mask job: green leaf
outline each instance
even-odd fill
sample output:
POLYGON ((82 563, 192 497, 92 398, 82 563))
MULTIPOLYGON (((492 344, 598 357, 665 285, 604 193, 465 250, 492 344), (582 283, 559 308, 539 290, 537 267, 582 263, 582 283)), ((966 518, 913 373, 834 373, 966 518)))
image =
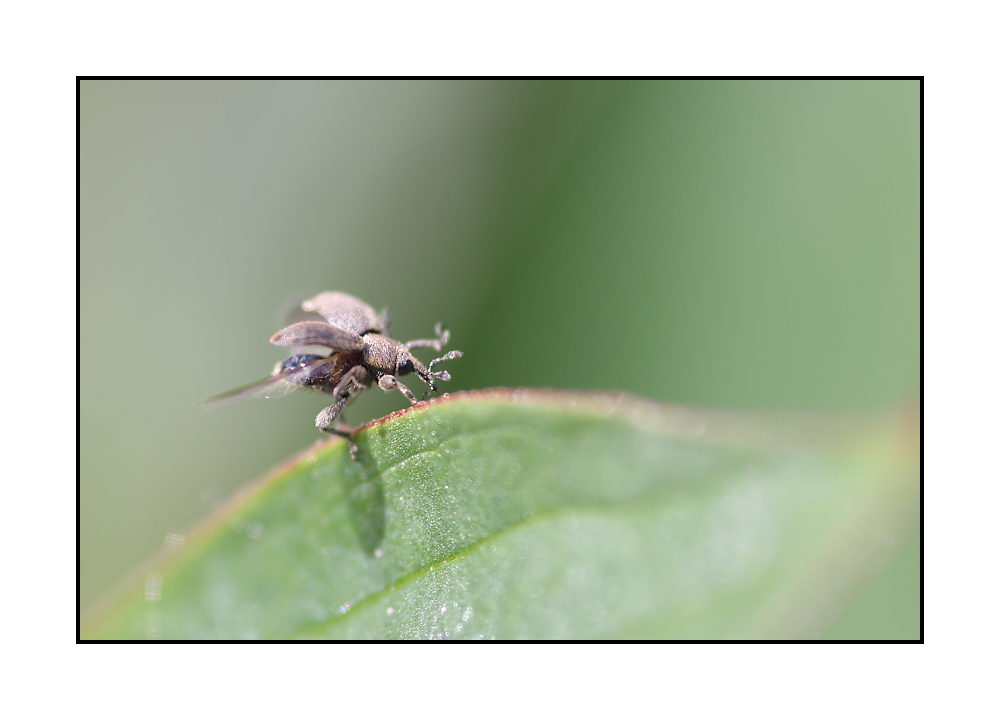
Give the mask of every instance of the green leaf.
POLYGON ((843 611, 863 582, 913 530, 919 496, 915 433, 896 417, 881 419, 758 416, 658 405, 624 396, 500 390, 458 394, 391 415, 357 433, 358 459, 352 460, 342 439, 319 443, 243 492, 169 549, 84 623, 84 638, 755 638, 820 636, 843 611))

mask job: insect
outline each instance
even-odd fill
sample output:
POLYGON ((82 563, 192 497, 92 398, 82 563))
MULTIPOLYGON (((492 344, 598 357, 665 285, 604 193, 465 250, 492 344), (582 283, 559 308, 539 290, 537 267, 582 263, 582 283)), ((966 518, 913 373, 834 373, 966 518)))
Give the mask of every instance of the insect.
POLYGON ((388 311, 377 314, 370 306, 347 294, 328 291, 302 303, 300 315, 303 319, 280 330, 270 339, 270 343, 284 347, 316 346, 330 349, 329 355, 294 354, 277 365, 270 377, 210 398, 201 404, 209 409, 241 397, 279 397, 301 388, 332 395, 335 401, 316 416, 316 425, 320 430, 345 437, 349 442, 352 457, 356 457, 357 448, 347 428, 334 425, 349 399, 376 385, 386 393, 395 387, 415 405, 418 401, 414 393, 397 378, 414 372, 429 388, 422 399, 439 390, 435 380, 450 381, 450 373, 433 369, 437 363, 461 357, 461 351, 450 351, 425 366, 410 352, 415 348, 432 346, 438 353, 447 343, 451 334, 438 323, 435 328, 436 339, 402 343, 390 338, 388 311))

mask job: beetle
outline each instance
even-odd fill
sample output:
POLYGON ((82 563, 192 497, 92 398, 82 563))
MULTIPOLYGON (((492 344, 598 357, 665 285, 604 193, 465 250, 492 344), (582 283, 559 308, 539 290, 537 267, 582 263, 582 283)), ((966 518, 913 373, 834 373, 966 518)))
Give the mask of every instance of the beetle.
POLYGON ((414 372, 429 388, 422 399, 439 390, 435 380, 450 381, 450 373, 433 369, 437 363, 462 357, 461 351, 450 351, 425 366, 410 352, 415 348, 432 347, 439 353, 451 336, 439 322, 435 328, 436 339, 399 342, 389 337, 389 318, 387 309, 377 314, 373 308, 353 296, 336 292, 326 292, 302 303, 298 315, 302 318, 275 333, 270 339, 270 343, 284 347, 318 346, 330 349, 329 355, 295 354, 277 364, 270 377, 210 398, 201 404, 209 409, 228 401, 244 397, 278 397, 301 388, 332 395, 336 401, 316 415, 316 425, 320 430, 345 437, 349 442, 352 457, 356 457, 357 448, 347 428, 334 426, 348 400, 375 385, 386 392, 397 388, 413 405, 418 402, 415 394, 397 378, 414 372))

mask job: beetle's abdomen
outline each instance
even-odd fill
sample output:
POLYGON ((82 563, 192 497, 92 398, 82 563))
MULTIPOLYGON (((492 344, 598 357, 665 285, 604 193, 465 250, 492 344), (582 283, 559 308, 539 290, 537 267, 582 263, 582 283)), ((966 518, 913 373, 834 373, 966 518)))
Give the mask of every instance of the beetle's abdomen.
POLYGON ((322 358, 320 355, 304 354, 298 354, 289 357, 280 363, 273 374, 287 374, 303 368, 307 365, 322 358))
POLYGON ((335 353, 321 363, 314 365, 304 375, 295 375, 296 371, 300 371, 323 357, 314 355, 294 355, 282 362, 281 369, 290 373, 289 380, 302 387, 324 393, 331 394, 344 373, 360 363, 360 355, 356 353, 335 353))

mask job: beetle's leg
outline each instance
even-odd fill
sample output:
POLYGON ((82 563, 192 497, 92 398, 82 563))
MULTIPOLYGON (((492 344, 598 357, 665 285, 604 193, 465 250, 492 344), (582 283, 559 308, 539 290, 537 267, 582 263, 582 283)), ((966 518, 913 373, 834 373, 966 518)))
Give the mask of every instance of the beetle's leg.
POLYGON ((319 413, 316 419, 316 426, 321 430, 325 432, 343 437, 348 441, 350 450, 351 457, 356 460, 357 451, 357 447, 348 429, 339 427, 334 427, 334 423, 350 398, 346 396, 339 399, 337 403, 326 408, 319 413))
POLYGON ((416 404, 418 401, 416 397, 408 387, 391 375, 383 375, 378 382, 380 389, 387 392, 393 388, 396 388, 410 400, 411 404, 416 404))
POLYGON ((433 340, 417 340, 406 343, 407 349, 412 349, 416 347, 433 347, 436 351, 440 352, 443 346, 447 344, 450 338, 450 332, 442 327, 442 323, 437 323, 435 327, 435 331, 437 338, 433 340))
POLYGON ((334 404, 324 409, 317 415, 315 423, 318 428, 323 431, 342 435, 343 433, 332 427, 334 423, 346 404, 348 399, 347 397, 342 397, 334 404))
POLYGON ((370 383, 370 376, 363 366, 358 365, 347 371, 341 378, 332 394, 337 398, 337 402, 321 411, 316 419, 316 425, 320 430, 343 437, 348 441, 352 459, 357 460, 357 446, 353 439, 349 429, 345 427, 334 427, 334 423, 352 395, 366 388, 370 383))
POLYGON ((363 365, 356 365, 343 374, 333 391, 334 397, 348 397, 364 390, 371 386, 371 376, 363 365))

